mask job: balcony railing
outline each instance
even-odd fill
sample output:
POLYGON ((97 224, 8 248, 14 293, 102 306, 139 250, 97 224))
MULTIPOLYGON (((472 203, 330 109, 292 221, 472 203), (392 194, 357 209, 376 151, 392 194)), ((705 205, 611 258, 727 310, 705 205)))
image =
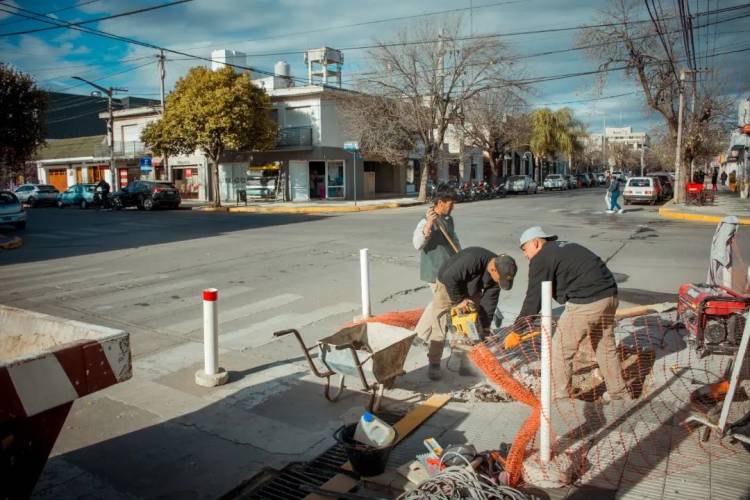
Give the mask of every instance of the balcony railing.
POLYGON ((301 147, 312 147, 312 126, 303 126, 301 127, 290 127, 279 129, 276 144, 278 148, 301 147))
MULTIPOLYGON (((115 141, 114 146, 114 154, 116 158, 138 158, 143 156, 149 152, 144 143, 137 141, 115 141)), ((108 157, 110 154, 110 150, 109 145, 103 144, 95 147, 95 156, 100 157, 108 157)))

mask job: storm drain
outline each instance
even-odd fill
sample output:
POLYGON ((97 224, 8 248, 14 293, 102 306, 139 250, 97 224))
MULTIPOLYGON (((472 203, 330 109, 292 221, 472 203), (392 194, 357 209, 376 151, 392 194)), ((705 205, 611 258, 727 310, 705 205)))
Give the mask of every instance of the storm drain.
MULTIPOLYGON (((348 459, 345 451, 341 445, 337 443, 311 461, 290 463, 280 470, 266 469, 220 498, 220 500, 291 500, 302 499, 309 494, 304 490, 305 486, 317 488, 341 472, 341 467, 348 459)), ((384 412, 377 416, 392 425, 401 419, 406 413, 384 412)))

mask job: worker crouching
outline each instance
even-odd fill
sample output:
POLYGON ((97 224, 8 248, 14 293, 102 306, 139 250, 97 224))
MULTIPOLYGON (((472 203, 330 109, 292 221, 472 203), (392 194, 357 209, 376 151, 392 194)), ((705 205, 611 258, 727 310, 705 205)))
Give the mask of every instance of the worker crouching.
POLYGON ((429 378, 433 380, 441 379, 441 362, 450 314, 451 306, 461 310, 476 310, 481 328, 480 337, 487 336, 490 326, 499 299, 500 289, 511 290, 517 269, 515 260, 506 254, 498 255, 486 249, 478 247, 471 247, 460 251, 443 263, 438 272, 433 293, 432 306, 432 324, 416 332, 421 339, 428 343, 429 378))

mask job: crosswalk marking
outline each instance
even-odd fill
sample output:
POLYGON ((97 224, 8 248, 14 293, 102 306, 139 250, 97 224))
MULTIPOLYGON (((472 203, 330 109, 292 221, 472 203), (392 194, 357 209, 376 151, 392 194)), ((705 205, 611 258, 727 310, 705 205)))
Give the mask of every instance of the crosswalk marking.
MULTIPOLYGON (((170 329, 170 325, 168 322, 172 318, 183 318, 192 315, 198 315, 202 314, 201 304, 202 300, 201 293, 202 289, 196 288, 188 304, 184 306, 163 311, 156 315, 152 315, 146 316, 142 315, 133 322, 143 325, 147 325, 150 327, 170 329)), ((252 287, 240 286, 224 289, 220 289, 220 299, 225 301, 234 297, 251 293, 254 289, 252 287)), ((203 320, 194 320, 198 322, 203 320)))
MULTIPOLYGON (((158 295, 164 294, 185 288, 189 288, 193 287, 197 290, 201 289, 201 285, 205 284, 205 280, 199 279, 193 279, 174 282, 160 286, 138 287, 138 292, 137 299, 142 300, 158 295)), ((126 287, 110 292, 104 296, 102 296, 98 299, 91 300, 87 300, 87 305, 100 310, 111 309, 119 304, 133 301, 134 297, 130 297, 124 300, 121 296, 125 294, 132 293, 135 287, 126 287), (113 298, 119 296, 121 297, 116 303, 113 298)))
POLYGON ((273 332, 281 329, 294 328, 298 329, 326 319, 331 317, 358 309, 360 305, 356 303, 344 302, 322 307, 306 313, 292 313, 280 315, 254 324, 248 327, 223 334, 220 334, 219 345, 223 348, 238 350, 243 350, 261 346, 273 340, 273 332))
POLYGON ((123 275, 129 273, 126 271, 119 271, 103 274, 95 274, 88 269, 84 270, 79 270, 71 273, 82 277, 70 280, 64 279, 60 281, 58 277, 50 278, 47 283, 43 282, 12 288, 12 292, 17 293, 15 294, 30 292, 40 289, 53 288, 57 288, 57 291, 65 291, 61 287, 86 282, 90 282, 94 280, 100 280, 123 275))
POLYGON ((102 270, 102 268, 96 267, 82 269, 60 270, 59 269, 41 270, 35 267, 34 272, 25 272, 21 274, 8 276, 3 275, 3 282, 9 289, 15 287, 12 283, 17 281, 23 284, 28 284, 31 282, 43 281, 50 282, 69 275, 81 275, 82 273, 97 272, 102 270))
MULTIPOLYGON (((283 294, 225 311, 221 310, 221 304, 219 304, 219 320, 220 324, 231 322, 248 316, 254 314, 273 309, 292 303, 303 298, 302 296, 294 294, 283 294)), ((171 325, 166 329, 182 333, 188 333, 201 327, 202 319, 198 318, 185 321, 171 325)), ((221 291, 219 297, 220 301, 222 297, 221 291)))
POLYGON ((35 294, 27 300, 33 302, 48 300, 50 295, 56 295, 61 294, 66 296, 66 299, 80 299, 95 294, 103 293, 108 288, 132 285, 151 281, 168 279, 169 276, 165 274, 123 279, 90 285, 86 285, 84 288, 77 290, 67 288, 70 282, 60 285, 49 291, 35 294))

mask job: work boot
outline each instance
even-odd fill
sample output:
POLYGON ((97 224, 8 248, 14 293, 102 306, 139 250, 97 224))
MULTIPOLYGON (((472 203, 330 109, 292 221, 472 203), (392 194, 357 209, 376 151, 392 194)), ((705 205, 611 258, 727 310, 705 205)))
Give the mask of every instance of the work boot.
POLYGON ((428 379, 435 381, 442 379, 442 373, 441 366, 440 362, 435 363, 430 362, 428 366, 428 379))

